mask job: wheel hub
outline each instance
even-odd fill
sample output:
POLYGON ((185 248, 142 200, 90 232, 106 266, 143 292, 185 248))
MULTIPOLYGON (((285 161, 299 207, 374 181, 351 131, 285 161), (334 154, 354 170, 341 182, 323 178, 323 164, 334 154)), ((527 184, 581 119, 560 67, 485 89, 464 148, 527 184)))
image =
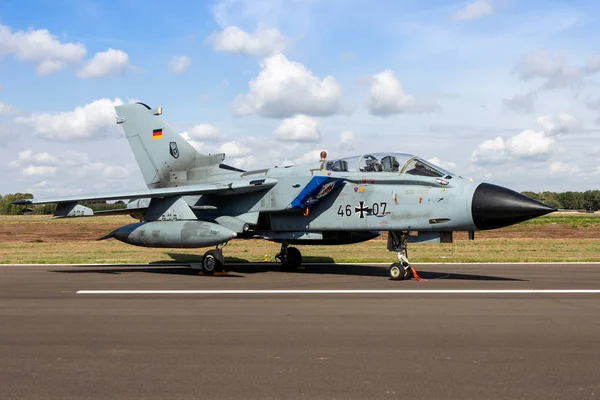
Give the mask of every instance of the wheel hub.
POLYGON ((215 267, 215 259, 211 256, 207 256, 204 263, 204 269, 208 271, 212 271, 215 267))

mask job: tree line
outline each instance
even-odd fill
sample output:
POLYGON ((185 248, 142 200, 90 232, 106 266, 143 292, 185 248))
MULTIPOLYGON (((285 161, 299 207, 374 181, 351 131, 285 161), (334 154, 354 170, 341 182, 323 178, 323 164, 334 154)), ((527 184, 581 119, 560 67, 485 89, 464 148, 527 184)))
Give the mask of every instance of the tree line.
POLYGON ((549 192, 549 191, 537 193, 527 191, 521 193, 525 195, 542 202, 557 209, 576 210, 596 211, 600 210, 600 190, 589 190, 582 192, 575 192, 571 191, 563 192, 549 192))
MULTIPOLYGON (((28 205, 24 206, 20 205, 11 205, 10 203, 17 200, 34 198, 31 193, 11 193, 13 194, 0 195, 0 215, 10 215, 33 214, 54 214, 56 208, 56 204, 36 205, 28 205)), ((102 201, 96 202, 85 202, 81 204, 90 208, 95 211, 101 211, 126 208, 126 204, 122 201, 109 204, 102 201)))
MULTIPOLYGON (((551 192, 547 191, 537 193, 529 191, 521 192, 525 195, 558 209, 596 211, 600 210, 600 190, 589 190, 582 192, 551 192)), ((56 208, 55 204, 41 205, 16 206, 9 203, 16 200, 33 198, 33 195, 29 193, 14 193, 0 196, 0 215, 19 215, 24 213, 43 214, 54 214, 56 208)), ((109 204, 105 202, 88 202, 82 204, 96 211, 118 209, 127 207, 124 202, 120 201, 115 203, 109 204)))

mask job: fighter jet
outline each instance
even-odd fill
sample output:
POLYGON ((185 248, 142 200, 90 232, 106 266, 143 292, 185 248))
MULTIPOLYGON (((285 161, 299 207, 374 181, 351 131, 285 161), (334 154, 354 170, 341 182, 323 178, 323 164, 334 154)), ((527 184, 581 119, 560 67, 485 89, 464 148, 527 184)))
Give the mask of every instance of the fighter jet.
POLYGON ((56 217, 94 216, 93 210, 78 203, 89 201, 129 199, 128 209, 111 212, 130 214, 141 221, 117 229, 101 239, 113 238, 129 244, 148 247, 183 248, 215 247, 205 252, 202 261, 202 270, 209 275, 225 269, 223 246, 232 239, 260 238, 281 243, 281 250, 276 256, 284 268, 296 268, 302 265, 302 254, 293 244, 337 245, 363 242, 378 237, 383 232, 388 232, 387 249, 397 253, 397 260, 389 266, 389 277, 393 280, 410 279, 415 274, 407 256, 407 242, 452 242, 452 232, 494 229, 507 226, 552 212, 553 208, 504 187, 465 179, 414 155, 388 152, 368 153, 352 157, 329 160, 325 159, 311 163, 246 171, 224 164, 225 154, 201 154, 162 119, 162 108, 151 108, 141 102, 116 107, 117 123, 122 127, 147 185, 147 190, 42 199, 19 200, 12 204, 57 204, 56 217))

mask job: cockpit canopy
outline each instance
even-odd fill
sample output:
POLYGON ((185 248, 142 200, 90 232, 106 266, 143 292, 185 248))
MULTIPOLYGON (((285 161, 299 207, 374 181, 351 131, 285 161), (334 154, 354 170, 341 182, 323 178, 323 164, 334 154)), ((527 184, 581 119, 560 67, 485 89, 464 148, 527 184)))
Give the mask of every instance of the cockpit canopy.
POLYGON ((326 169, 330 171, 343 172, 384 172, 405 174, 440 178, 447 177, 451 178, 453 174, 418 157, 409 154, 401 153, 370 153, 358 156, 343 158, 326 162, 326 169))

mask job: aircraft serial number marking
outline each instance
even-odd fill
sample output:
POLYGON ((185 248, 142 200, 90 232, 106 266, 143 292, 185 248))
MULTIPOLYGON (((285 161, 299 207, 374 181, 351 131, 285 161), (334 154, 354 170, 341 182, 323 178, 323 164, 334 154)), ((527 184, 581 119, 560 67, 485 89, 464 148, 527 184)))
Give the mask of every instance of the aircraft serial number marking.
POLYGON ((357 206, 353 206, 349 204, 344 205, 342 204, 338 207, 337 214, 341 217, 350 217, 354 214, 361 218, 365 218, 367 214, 378 216, 382 216, 386 214, 387 202, 374 203, 370 206, 367 206, 364 201, 360 201, 357 206))

